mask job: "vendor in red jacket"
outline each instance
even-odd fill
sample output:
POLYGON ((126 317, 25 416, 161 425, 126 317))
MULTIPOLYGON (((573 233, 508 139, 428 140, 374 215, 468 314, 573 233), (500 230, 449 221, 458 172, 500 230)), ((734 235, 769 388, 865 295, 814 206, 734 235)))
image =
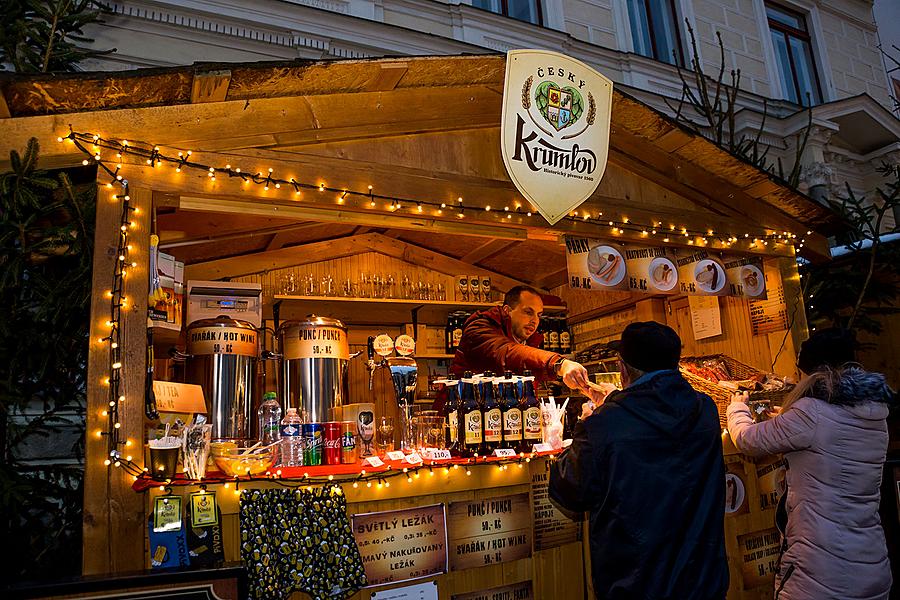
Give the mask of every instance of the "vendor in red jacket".
POLYGON ((520 375, 526 370, 530 370, 538 380, 546 381, 561 377, 566 385, 574 389, 587 389, 588 374, 585 368, 579 363, 566 359, 560 354, 537 348, 543 336, 537 332, 538 324, 543 311, 543 301, 538 291, 528 286, 515 286, 506 293, 502 305, 475 313, 465 322, 461 340, 451 367, 452 372, 458 376, 467 370, 477 374, 488 370, 500 375, 507 370, 520 375))

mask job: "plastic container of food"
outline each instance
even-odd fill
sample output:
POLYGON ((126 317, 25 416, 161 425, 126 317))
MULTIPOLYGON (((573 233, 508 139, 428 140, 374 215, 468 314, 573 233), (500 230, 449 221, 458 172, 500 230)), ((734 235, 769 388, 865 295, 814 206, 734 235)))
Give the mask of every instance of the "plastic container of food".
POLYGON ((214 457, 215 463, 219 469, 229 476, 235 476, 256 475, 264 473, 274 465, 275 459, 274 447, 267 448, 236 448, 228 449, 223 453, 214 457))

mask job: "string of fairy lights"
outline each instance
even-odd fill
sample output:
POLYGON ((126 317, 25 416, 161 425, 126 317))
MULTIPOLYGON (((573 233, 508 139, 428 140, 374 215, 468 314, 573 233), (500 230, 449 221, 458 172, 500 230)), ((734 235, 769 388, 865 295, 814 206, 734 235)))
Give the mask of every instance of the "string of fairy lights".
MULTIPOLYGON (((121 435, 121 409, 126 400, 123 375, 123 347, 122 311, 127 305, 124 283, 129 268, 137 268, 128 234, 134 226, 133 215, 137 209, 130 204, 129 185, 123 171, 124 156, 132 156, 155 169, 169 164, 177 174, 187 169, 204 172, 212 183, 217 177, 238 178, 245 184, 260 186, 267 192, 286 189, 294 200, 302 200, 304 192, 333 195, 336 205, 346 205, 353 201, 361 208, 404 214, 425 215, 426 208, 432 216, 464 219, 467 213, 493 211, 505 214, 506 218, 537 218, 532 209, 521 202, 500 206, 467 204, 460 195, 455 202, 404 198, 376 193, 371 183, 365 190, 337 188, 325 184, 277 177, 272 167, 265 172, 246 171, 230 164, 219 166, 199 162, 192 150, 175 150, 171 153, 164 152, 160 146, 102 137, 97 134, 75 131, 70 125, 68 134, 56 138, 59 143, 68 142, 85 155, 82 165, 96 164, 108 178, 106 188, 121 188, 112 198, 121 202, 117 249, 112 286, 107 295, 110 301, 109 319, 106 323, 109 333, 98 341, 108 344, 108 407, 101 413, 107 422, 107 428, 96 433, 107 440, 105 465, 122 469, 136 478, 146 475, 148 469, 137 464, 127 450, 133 444, 121 435)), ((612 220, 601 211, 594 213, 583 209, 574 211, 564 219, 595 224, 602 230, 608 227, 611 235, 638 234, 649 241, 714 247, 717 241, 722 250, 743 242, 749 248, 783 244, 803 248, 806 239, 788 231, 778 232, 764 231, 722 234, 711 229, 695 230, 658 220, 642 224, 623 216, 612 220)), ((423 468, 433 475, 434 468, 459 469, 459 463, 444 467, 424 466, 401 470, 367 473, 364 469, 353 481, 353 486, 366 485, 389 486, 389 478, 406 474, 410 484, 423 468)), ((475 459, 464 464, 466 475, 471 475, 470 466, 489 464, 505 470, 511 463, 521 465, 531 457, 520 456, 514 459, 486 462, 475 459)), ((236 491, 241 481, 265 480, 288 484, 277 471, 263 476, 243 476, 233 481, 236 491)), ((304 476, 296 485, 321 485, 333 481, 334 476, 320 478, 304 476)))
MULTIPOLYGON (((499 205, 487 202, 479 206, 468 203, 461 197, 441 201, 422 198, 402 198, 376 192, 372 183, 362 190, 329 186, 322 181, 312 182, 278 177, 272 168, 262 171, 248 171, 230 164, 214 165, 200 162, 192 150, 174 150, 170 153, 164 152, 160 146, 106 138, 96 134, 73 131, 70 126, 69 134, 56 138, 60 142, 70 141, 85 154, 84 165, 95 163, 103 167, 110 177, 108 188, 122 181, 123 157, 131 155, 155 169, 170 164, 176 173, 189 169, 205 172, 211 183, 222 177, 241 180, 244 184, 262 187, 264 192, 285 193, 285 199, 303 200, 305 192, 333 196, 335 204, 371 210, 381 210, 395 214, 423 215, 462 218, 476 212, 494 212, 504 214, 506 218, 539 218, 532 209, 521 201, 499 205)), ((806 238, 790 231, 773 232, 766 230, 725 233, 710 229, 696 230, 657 218, 648 223, 641 223, 622 215, 614 219, 600 211, 594 212, 579 208, 564 218, 573 222, 585 222, 598 226, 598 235, 620 236, 627 232, 652 243, 681 243, 692 246, 726 249, 743 245, 747 248, 760 250, 770 244, 774 247, 785 245, 803 248, 806 238)))
MULTIPOLYGON (((169 492, 172 485, 196 485, 205 490, 208 485, 221 484, 224 489, 233 489, 234 495, 240 495, 242 485, 246 488, 247 484, 255 482, 273 483, 282 487, 312 490, 316 486, 343 484, 349 485, 354 489, 362 487, 379 490, 390 488, 392 479, 405 479, 407 484, 412 484, 424 477, 426 481, 440 474, 448 477, 458 474, 471 477, 473 468, 496 468, 498 472, 507 473, 512 465, 522 469, 536 457, 535 453, 521 453, 514 457, 490 460, 486 457, 477 457, 466 459, 464 463, 457 459, 451 463, 444 461, 428 461, 417 466, 395 468, 388 464, 385 470, 371 472, 364 468, 357 474, 310 476, 308 472, 289 478, 283 478, 283 470, 279 468, 268 471, 264 474, 227 477, 211 477, 200 480, 169 480, 157 484, 160 491, 169 492)), ((549 460, 556 460, 556 455, 541 455, 549 460)), ((290 467, 294 473, 299 473, 303 467, 290 467)))

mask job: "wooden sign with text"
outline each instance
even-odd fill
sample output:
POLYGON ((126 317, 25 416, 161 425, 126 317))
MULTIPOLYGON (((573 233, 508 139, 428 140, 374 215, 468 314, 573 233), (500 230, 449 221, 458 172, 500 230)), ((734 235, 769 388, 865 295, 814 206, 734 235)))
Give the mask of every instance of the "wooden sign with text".
POLYGON ((549 480, 550 460, 530 462, 533 505, 532 512, 534 519, 534 547, 535 551, 543 550, 582 540, 583 520, 574 521, 555 507, 551 502, 549 496, 549 480))
POLYGON ((411 509, 352 515, 352 527, 355 539, 361 555, 369 585, 397 582, 419 578, 446 572, 447 568, 447 544, 444 505, 439 504, 411 509))
POLYGON ((202 388, 198 385, 163 381, 153 381, 153 391, 155 396, 157 408, 160 412, 175 413, 206 413, 206 407, 202 388))
POLYGON ((532 548, 532 532, 531 513, 528 492, 513 495, 477 500, 451 503, 448 510, 450 567, 451 571, 459 570, 512 561, 531 556, 532 548))

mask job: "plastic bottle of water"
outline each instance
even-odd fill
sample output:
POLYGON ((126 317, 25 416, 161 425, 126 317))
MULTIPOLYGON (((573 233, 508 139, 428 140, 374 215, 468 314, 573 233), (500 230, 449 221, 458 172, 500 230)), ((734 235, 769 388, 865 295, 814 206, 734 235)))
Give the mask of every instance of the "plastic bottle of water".
MULTIPOLYGON (((282 418, 282 410, 280 405, 274 392, 268 392, 264 394, 262 403, 259 407, 257 413, 259 428, 259 438, 264 446, 268 446, 277 442, 281 439, 280 427, 282 418)), ((273 448, 276 459, 276 464, 279 464, 280 450, 279 445, 273 448)))
POLYGON ((303 440, 301 435, 302 431, 302 420, 295 408, 289 408, 284 418, 281 422, 281 462, 282 466, 303 466, 303 440))

